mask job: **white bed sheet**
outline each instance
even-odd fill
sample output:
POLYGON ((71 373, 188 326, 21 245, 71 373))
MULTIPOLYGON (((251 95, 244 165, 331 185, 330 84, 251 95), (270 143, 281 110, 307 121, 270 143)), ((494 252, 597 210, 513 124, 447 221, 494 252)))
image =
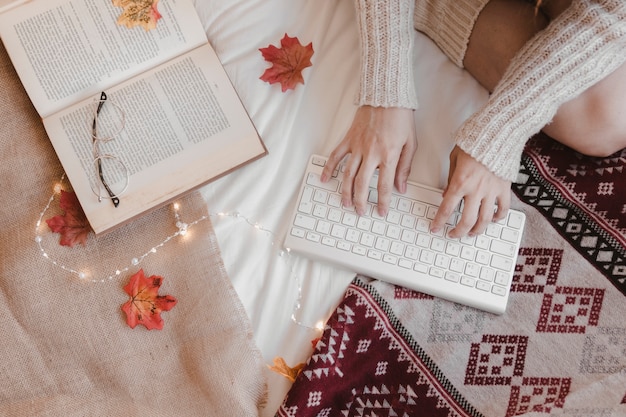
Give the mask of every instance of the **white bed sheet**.
MULTIPOLYGON (((281 356, 292 366, 307 359, 313 349, 311 340, 320 336, 322 332, 295 323, 291 316, 296 311, 299 322, 312 326, 327 319, 341 298, 354 273, 292 255, 282 255, 282 238, 286 231, 284 220, 291 211, 306 161, 312 153, 327 155, 346 133, 356 109, 354 102, 358 79, 359 55, 358 34, 352 0, 196 0, 195 4, 204 24, 209 40, 216 50, 269 152, 267 156, 203 188, 202 192, 210 212, 239 213, 240 217, 215 218, 213 222, 227 270, 252 322, 256 341, 268 365, 276 357, 281 356), (269 64, 263 60, 259 48, 278 44, 284 33, 298 37, 302 44, 313 43, 312 66, 303 71, 305 84, 283 94, 278 84, 271 85, 258 79, 269 64), (302 289, 301 308, 294 310, 300 289, 302 289), (255 230, 248 221, 272 232, 255 230)), ((453 65, 427 37, 415 32, 415 77, 420 108, 415 114, 418 136, 418 151, 413 163, 411 179, 441 188, 447 179, 448 154, 452 146, 452 134, 463 120, 484 103, 488 94, 464 71, 453 65)), ((290 386, 288 379, 268 370, 269 401, 262 415, 273 416, 290 386)))

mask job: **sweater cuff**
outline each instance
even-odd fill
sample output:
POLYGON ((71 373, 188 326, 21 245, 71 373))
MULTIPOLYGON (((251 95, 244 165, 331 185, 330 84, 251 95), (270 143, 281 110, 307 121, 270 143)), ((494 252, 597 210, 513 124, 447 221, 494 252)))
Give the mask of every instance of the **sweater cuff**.
POLYGON ((626 61, 626 3, 621 0, 580 0, 575 2, 556 19, 524 46, 513 60, 485 106, 466 121, 455 135, 457 145, 500 177, 512 181, 517 179, 522 152, 528 139, 539 131, 552 120, 560 105, 574 98, 611 73, 626 61))
POLYGON ((414 0, 377 1, 371 0, 355 0, 356 9, 361 41, 360 81, 357 101, 358 105, 369 105, 379 107, 400 107, 416 109, 418 105, 414 84, 412 55, 413 49, 414 29, 412 23, 414 8, 414 0))

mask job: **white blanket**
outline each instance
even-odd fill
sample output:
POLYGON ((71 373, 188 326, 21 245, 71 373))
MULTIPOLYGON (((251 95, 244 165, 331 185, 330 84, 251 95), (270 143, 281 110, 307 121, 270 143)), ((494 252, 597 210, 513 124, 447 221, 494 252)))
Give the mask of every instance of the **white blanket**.
MULTIPOLYGON (((340 300, 354 273, 292 255, 280 256, 286 227, 284 220, 291 211, 306 161, 312 153, 327 155, 341 139, 349 127, 356 108, 354 101, 358 81, 359 61, 358 34, 352 0, 195 0, 196 5, 209 37, 269 151, 268 156, 205 187, 202 191, 211 213, 225 212, 231 215, 213 221, 227 270, 252 322, 256 341, 269 365, 280 355, 292 366, 305 361, 312 351, 311 340, 320 336, 321 332, 296 323, 312 326, 327 319, 340 300), (258 50, 271 44, 278 46, 284 34, 298 38, 302 44, 313 43, 312 66, 303 71, 305 84, 283 93, 279 85, 266 83, 258 78, 269 65, 258 50), (301 309, 294 308, 302 289, 301 309), (270 231, 259 231, 248 223, 270 231)), ((466 72, 453 65, 426 36, 415 32, 415 79, 420 107, 415 113, 419 144, 410 179, 441 188, 447 179, 448 154, 452 146, 452 135, 461 122, 486 101, 487 93, 466 72)), ((287 379, 268 370, 270 399, 263 415, 273 415, 291 384, 287 379)))

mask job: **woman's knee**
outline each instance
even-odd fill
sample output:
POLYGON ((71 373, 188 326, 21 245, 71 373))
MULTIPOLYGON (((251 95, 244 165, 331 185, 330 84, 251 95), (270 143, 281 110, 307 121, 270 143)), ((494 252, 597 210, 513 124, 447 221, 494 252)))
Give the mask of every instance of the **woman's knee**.
POLYGON ((544 128, 544 132, 560 142, 585 155, 599 157, 606 157, 626 147, 626 96, 620 93, 626 90, 626 64, 615 72, 587 90, 577 97, 561 106, 552 122, 544 128))

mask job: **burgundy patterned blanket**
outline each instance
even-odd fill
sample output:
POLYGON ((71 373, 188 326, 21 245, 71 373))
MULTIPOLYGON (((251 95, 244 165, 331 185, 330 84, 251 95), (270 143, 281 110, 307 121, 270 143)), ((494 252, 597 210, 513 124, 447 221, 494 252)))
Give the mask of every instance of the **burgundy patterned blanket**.
POLYGON ((528 416, 609 417, 626 416, 626 181, 624 177, 625 151, 604 159, 584 157, 539 135, 528 144, 523 161, 523 183, 514 185, 514 207, 527 213, 527 222, 507 312, 500 317, 367 278, 357 277, 327 324, 323 335, 278 412, 279 416, 474 416, 497 417, 528 416))

